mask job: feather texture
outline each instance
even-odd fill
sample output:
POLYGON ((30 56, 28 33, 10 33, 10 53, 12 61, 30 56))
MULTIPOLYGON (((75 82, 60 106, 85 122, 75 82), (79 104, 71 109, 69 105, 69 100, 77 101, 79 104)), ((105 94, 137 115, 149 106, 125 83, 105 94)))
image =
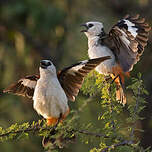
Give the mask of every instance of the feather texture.
POLYGON ((33 96, 35 87, 37 83, 37 81, 39 78, 39 76, 37 75, 32 75, 30 76, 26 76, 26 77, 19 80, 18 82, 11 85, 6 89, 2 92, 7 93, 12 93, 17 95, 24 96, 30 98, 34 97, 33 96))
POLYGON ((102 57, 88 60, 80 62, 64 69, 62 71, 58 72, 58 78, 62 87, 64 90, 69 100, 74 101, 75 101, 75 98, 78 94, 79 90, 81 87, 85 76, 92 70, 102 62, 108 59, 110 59, 110 56, 104 56, 106 57, 102 57))
POLYGON ((105 38, 101 38, 101 43, 107 46, 112 50, 116 57, 118 62, 122 68, 124 72, 127 72, 132 70, 134 64, 136 64, 142 54, 144 50, 144 48, 147 44, 148 39, 148 35, 151 28, 146 22, 145 24, 145 19, 140 17, 139 15, 133 16, 131 16, 127 15, 126 17, 122 19, 115 25, 113 27, 105 38))

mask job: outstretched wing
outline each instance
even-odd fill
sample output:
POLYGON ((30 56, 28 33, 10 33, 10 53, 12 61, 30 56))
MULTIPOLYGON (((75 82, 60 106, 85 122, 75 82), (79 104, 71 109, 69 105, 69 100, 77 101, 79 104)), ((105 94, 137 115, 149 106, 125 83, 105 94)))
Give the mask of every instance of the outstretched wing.
POLYGON ((39 78, 39 76, 37 75, 33 75, 29 76, 26 76, 26 77, 19 80, 18 82, 11 85, 6 89, 2 92, 7 93, 11 93, 22 96, 30 98, 34 97, 33 96, 35 87, 37 83, 37 81, 39 78))
POLYGON ((104 43, 109 46, 115 55, 117 60, 124 72, 127 72, 132 70, 134 64, 136 64, 142 54, 144 50, 144 48, 147 44, 149 31, 152 29, 151 28, 146 22, 145 24, 145 19, 140 17, 139 15, 134 16, 130 16, 128 15, 122 19, 115 25, 113 27, 110 31, 108 37, 104 39, 101 39, 103 43, 104 43))
POLYGON ((110 59, 110 56, 104 56, 106 57, 102 57, 88 60, 82 61, 78 63, 64 69, 58 72, 58 77, 59 81, 67 96, 69 100, 74 101, 75 101, 75 98, 78 94, 79 90, 81 87, 85 76, 92 70, 102 62, 105 60, 110 59))

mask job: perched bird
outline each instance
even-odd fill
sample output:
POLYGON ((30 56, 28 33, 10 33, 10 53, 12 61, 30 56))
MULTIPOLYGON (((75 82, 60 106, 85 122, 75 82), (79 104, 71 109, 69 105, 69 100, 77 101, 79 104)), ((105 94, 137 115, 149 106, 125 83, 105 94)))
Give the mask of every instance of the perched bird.
POLYGON ((49 60, 43 60, 40 62, 40 66, 39 70, 41 75, 37 75, 27 76, 26 77, 21 79, 16 83, 11 85, 5 90, 4 89, 4 93, 12 93, 30 98, 34 100, 33 106, 37 113, 41 115, 46 119, 47 119, 47 124, 49 125, 53 125, 57 123, 59 119, 62 120, 67 116, 69 112, 68 99, 72 101, 75 101, 75 97, 77 96, 83 82, 85 76, 98 65, 102 62, 111 58, 108 56, 104 56, 106 57, 101 57, 99 58, 82 61, 69 67, 65 68, 57 73, 56 74, 56 69, 52 62, 49 60))
POLYGON ((88 22, 84 24, 81 25, 85 27, 86 28, 80 32, 84 32, 88 39, 88 54, 90 59, 91 59, 104 56, 111 56, 111 60, 106 60, 96 67, 96 70, 100 73, 106 75, 110 75, 117 85, 116 97, 121 103, 125 104, 126 103, 126 99, 123 89, 124 91, 124 75, 125 75, 129 76, 129 72, 133 69, 134 64, 136 64, 142 54, 144 50, 144 48, 147 44, 149 32, 151 28, 145 21, 145 19, 140 17, 139 15, 133 16, 126 15, 123 19, 119 20, 117 24, 115 24, 109 32, 108 34, 105 33, 103 25, 101 22, 88 22))

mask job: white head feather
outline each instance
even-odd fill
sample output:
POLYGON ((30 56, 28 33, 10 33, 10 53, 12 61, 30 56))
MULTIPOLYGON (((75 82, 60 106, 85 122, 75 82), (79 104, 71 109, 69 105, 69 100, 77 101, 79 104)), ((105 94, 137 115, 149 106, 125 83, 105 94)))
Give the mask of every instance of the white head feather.
POLYGON ((103 31, 103 24, 100 22, 88 22, 86 23, 87 31, 85 33, 88 38, 91 37, 97 36, 101 34, 103 31))
POLYGON ((40 63, 40 77, 45 75, 49 75, 47 74, 54 76, 56 76, 56 69, 52 62, 49 60, 42 60, 40 63))

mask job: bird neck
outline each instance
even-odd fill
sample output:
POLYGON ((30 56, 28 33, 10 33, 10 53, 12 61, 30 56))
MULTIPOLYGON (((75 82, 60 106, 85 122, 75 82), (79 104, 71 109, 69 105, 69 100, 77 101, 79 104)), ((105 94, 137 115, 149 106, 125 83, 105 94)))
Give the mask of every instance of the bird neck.
POLYGON ((45 79, 49 79, 54 77, 58 77, 57 76, 55 71, 51 71, 43 69, 40 68, 40 78, 45 79))
POLYGON ((98 42, 100 38, 99 36, 91 36, 89 37, 88 38, 88 47, 90 48, 96 45, 98 45, 98 42))

